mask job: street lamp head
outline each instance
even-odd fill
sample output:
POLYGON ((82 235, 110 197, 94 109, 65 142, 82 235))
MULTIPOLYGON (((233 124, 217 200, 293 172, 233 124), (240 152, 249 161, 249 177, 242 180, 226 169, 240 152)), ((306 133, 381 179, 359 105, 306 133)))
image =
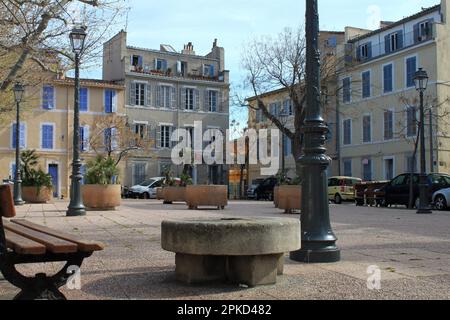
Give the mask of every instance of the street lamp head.
POLYGON ((429 80, 427 73, 423 68, 419 68, 419 70, 415 73, 414 80, 415 86, 417 91, 424 92, 427 88, 428 82, 428 78, 429 80))
POLYGON ((80 55, 84 48, 86 36, 87 36, 86 29, 85 27, 75 27, 69 35, 73 52, 80 55))
POLYGON ((14 96, 15 96, 15 100, 18 104, 19 103, 22 101, 24 93, 24 87, 19 81, 18 84, 17 82, 13 88, 14 96))

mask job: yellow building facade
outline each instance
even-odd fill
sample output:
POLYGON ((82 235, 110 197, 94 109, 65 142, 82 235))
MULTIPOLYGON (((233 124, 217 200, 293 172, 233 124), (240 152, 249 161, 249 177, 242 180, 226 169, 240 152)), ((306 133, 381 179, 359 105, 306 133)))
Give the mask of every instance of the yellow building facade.
MULTIPOLYGON (((21 150, 35 150, 40 158, 39 165, 43 171, 51 174, 54 187, 54 197, 59 198, 68 198, 70 182, 73 149, 74 85, 73 79, 65 78, 58 78, 43 84, 41 88, 30 88, 26 89, 23 105, 27 105, 26 112, 21 113, 20 140, 21 150)), ((82 151, 81 156, 84 166, 89 159, 95 158, 96 152, 89 147, 91 130, 96 124, 111 116, 124 116, 124 86, 110 82, 99 80, 82 80, 80 96, 80 121, 81 131, 80 146, 82 151)), ((11 122, 0 129, 0 180, 14 179, 15 161, 15 122, 11 122)))

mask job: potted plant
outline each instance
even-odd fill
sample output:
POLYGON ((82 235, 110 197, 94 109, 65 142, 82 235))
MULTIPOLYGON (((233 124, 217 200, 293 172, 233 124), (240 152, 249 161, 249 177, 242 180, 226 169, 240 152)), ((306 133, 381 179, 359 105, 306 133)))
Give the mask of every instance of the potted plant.
POLYGON ((48 174, 44 172, 41 168, 37 168, 39 162, 39 158, 36 154, 36 150, 28 150, 21 153, 22 171, 22 197, 25 202, 32 203, 46 203, 52 199, 52 192, 53 188, 52 183, 52 177, 48 174))
POLYGON ((99 155, 94 159, 88 162, 86 166, 87 170, 85 176, 85 183, 82 187, 82 193, 84 205, 89 209, 102 210, 113 210, 121 204, 121 186, 118 179, 119 171, 115 160, 110 157, 99 155))
POLYGON ((187 177, 183 174, 181 175, 179 184, 173 177, 173 173, 168 167, 164 173, 165 178, 164 183, 163 191, 162 192, 162 196, 164 200, 164 204, 173 204, 173 202, 186 202, 186 186, 188 182, 187 177))
POLYGON ((288 214, 301 210, 301 200, 302 194, 301 183, 301 179, 298 177, 292 180, 288 179, 286 175, 280 175, 279 185, 277 189, 277 199, 275 204, 277 208, 284 210, 288 214))

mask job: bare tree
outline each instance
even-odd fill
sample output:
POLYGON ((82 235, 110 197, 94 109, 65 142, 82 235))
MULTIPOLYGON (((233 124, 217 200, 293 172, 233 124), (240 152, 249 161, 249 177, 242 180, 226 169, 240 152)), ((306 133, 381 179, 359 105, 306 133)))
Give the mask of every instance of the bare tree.
POLYGON ((3 114, 12 109, 10 88, 18 78, 27 86, 35 86, 56 73, 64 73, 73 68, 74 62, 68 35, 74 25, 84 25, 88 31, 84 52, 81 58, 85 67, 99 66, 103 41, 112 34, 117 23, 121 23, 121 19, 126 11, 126 1, 121 0, 0 0, 0 96, 2 103, 0 110, 3 114))
MULTIPOLYGON (((253 41, 249 43, 243 54, 243 67, 247 73, 245 88, 251 90, 257 105, 252 105, 237 96, 237 104, 251 109, 258 110, 286 136, 291 140, 294 159, 300 159, 303 147, 303 139, 302 128, 305 116, 306 93, 304 79, 305 79, 306 43, 303 28, 295 30, 286 29, 275 38, 265 37, 253 41), (287 91, 293 105, 293 129, 289 128, 286 121, 277 115, 272 113, 264 98, 264 94, 277 89, 282 89, 287 91)), ((325 55, 321 56, 321 76, 322 88, 327 88, 330 82, 336 80, 338 62, 336 55, 325 55)), ((298 160, 296 160, 296 174, 301 177, 301 168, 298 160)), ((334 95, 336 90, 330 90, 327 94, 334 95)))

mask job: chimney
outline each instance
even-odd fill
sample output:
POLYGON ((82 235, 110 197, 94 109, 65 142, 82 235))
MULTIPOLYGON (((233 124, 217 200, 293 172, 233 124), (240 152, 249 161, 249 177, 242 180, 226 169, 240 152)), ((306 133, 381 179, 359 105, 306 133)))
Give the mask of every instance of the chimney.
POLYGON ((192 43, 193 42, 190 42, 186 45, 184 45, 184 49, 182 50, 182 54, 191 55, 195 55, 194 47, 192 43))
POLYGON ((213 50, 216 46, 217 48, 218 40, 217 39, 214 39, 213 46, 213 50))
POLYGON ((389 26, 393 24, 395 22, 387 21, 380 21, 380 29, 382 29, 389 26))

